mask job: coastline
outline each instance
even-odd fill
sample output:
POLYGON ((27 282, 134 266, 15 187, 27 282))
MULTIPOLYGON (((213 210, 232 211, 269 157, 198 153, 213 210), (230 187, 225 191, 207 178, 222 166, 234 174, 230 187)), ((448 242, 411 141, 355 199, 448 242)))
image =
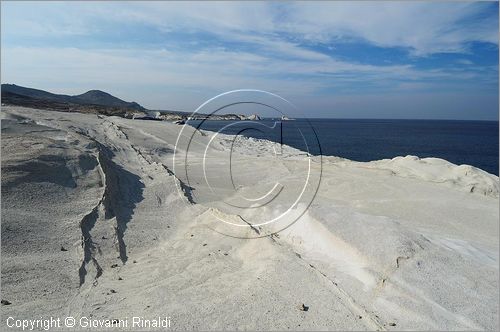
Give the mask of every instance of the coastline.
MULTIPOLYGON (((322 161, 337 163, 344 162, 345 166, 356 165, 363 167, 376 168, 393 172, 394 176, 408 177, 438 183, 448 183, 451 185, 456 185, 466 191, 474 192, 479 187, 482 194, 498 197, 500 189, 499 185, 499 177, 480 168, 466 164, 455 164, 445 159, 433 157, 427 157, 421 158, 414 155, 399 156, 370 161, 357 161, 346 158, 333 155, 321 154, 322 161), (425 164, 439 169, 438 171, 424 172, 425 164), (450 177, 442 176, 447 173, 450 173, 450 177), (487 184, 480 183, 485 180, 487 184), (479 179, 473 180, 474 177, 479 179)), ((250 150, 259 150, 259 145, 276 146, 276 142, 254 137, 244 137, 246 143, 251 146, 250 150)), ((299 155, 307 155, 307 152, 285 144, 283 144, 289 152, 299 155)), ((233 142, 234 135, 216 133, 222 141, 233 142)), ((214 135, 215 131, 197 129, 208 136, 214 135)), ((272 149, 268 147, 267 151, 270 155, 273 153, 272 149)), ((318 157, 318 155, 311 155, 311 157, 318 157)), ((229 147, 229 143, 224 146, 229 147)))
MULTIPOLYGON (((495 329, 498 325, 498 177, 471 166, 452 164, 442 159, 406 156, 370 162, 356 162, 332 156, 312 157, 311 169, 321 171, 320 187, 311 205, 298 221, 277 235, 249 240, 236 239, 213 232, 211 211, 231 215, 232 211, 221 206, 222 198, 232 198, 222 180, 214 183, 222 197, 204 196, 202 174, 197 172, 187 185, 182 174, 176 173, 172 155, 181 126, 165 122, 141 121, 76 113, 53 112, 2 106, 2 266, 3 294, 13 305, 3 306, 4 315, 28 316, 41 311, 38 305, 49 292, 52 299, 44 313, 123 319, 137 312, 146 317, 171 316, 173 328, 225 329, 239 327, 254 329, 335 329, 495 329), (249 322, 248 312, 257 313, 262 319, 249 322), (35 284, 34 275, 43 281, 41 285, 35 284), (25 168, 30 161, 35 172, 25 168), (302 304, 309 308, 307 312, 299 309, 302 304), (192 195, 192 202, 186 202, 187 195, 192 195)), ((260 190, 276 176, 293 185, 297 180, 305 152, 286 146, 281 159, 269 157, 275 143, 250 138, 233 143, 232 136, 220 135, 209 150, 217 161, 231 148, 240 181, 248 188, 260 190)), ((209 133, 196 136, 193 156, 197 161, 207 150, 195 146, 210 139, 209 133)))
MULTIPOLYGON (((457 165, 470 165, 481 169, 498 176, 498 123, 493 122, 416 120, 350 120, 326 119, 319 121, 313 119, 306 121, 299 120, 295 123, 282 123, 285 143, 300 149, 307 150, 298 130, 302 130, 308 142, 314 145, 315 135, 322 147, 312 146, 311 153, 333 156, 337 156, 354 161, 367 162, 410 155, 425 158, 440 158, 457 165), (315 133, 311 132, 312 127, 315 133)), ((238 134, 237 129, 245 125, 236 121, 228 124, 224 121, 207 122, 201 123, 201 128, 214 132, 221 130, 225 133, 234 135, 238 134)), ((251 130, 243 136, 275 140, 279 139, 279 133, 251 130)), ((274 121, 265 121, 261 123, 248 124, 249 128, 259 129, 263 125, 269 127, 273 125, 274 121)), ((198 126, 199 122, 187 123, 198 126)))

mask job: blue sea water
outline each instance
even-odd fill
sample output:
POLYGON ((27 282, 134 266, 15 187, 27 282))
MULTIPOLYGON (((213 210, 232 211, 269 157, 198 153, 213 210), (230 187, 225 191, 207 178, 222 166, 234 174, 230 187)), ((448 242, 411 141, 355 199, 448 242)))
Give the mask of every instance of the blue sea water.
POLYGON ((258 122, 248 121, 189 121, 189 124, 205 130, 216 131, 226 134, 241 135, 278 141, 316 155, 320 154, 343 157, 349 159, 359 161, 369 161, 408 155, 414 155, 422 158, 427 157, 435 157, 444 159, 456 164, 468 164, 482 169, 495 175, 499 175, 499 123, 495 121, 462 121, 440 120, 384 120, 362 119, 298 119, 294 121, 283 121, 267 119, 258 122), (269 129, 275 122, 279 122, 273 129, 269 129))

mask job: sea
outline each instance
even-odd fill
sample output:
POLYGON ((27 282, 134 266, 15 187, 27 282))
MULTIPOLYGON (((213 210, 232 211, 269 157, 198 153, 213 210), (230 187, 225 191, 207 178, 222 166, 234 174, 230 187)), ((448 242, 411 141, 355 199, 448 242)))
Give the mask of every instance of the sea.
POLYGON ((205 130, 235 135, 241 135, 280 142, 315 155, 336 156, 358 161, 370 161, 391 158, 398 156, 414 155, 421 158, 435 157, 444 159, 458 165, 465 164, 474 166, 498 176, 499 172, 499 122, 495 121, 418 120, 354 119, 299 119, 288 121, 277 119, 265 119, 260 121, 189 121, 188 124, 205 130))

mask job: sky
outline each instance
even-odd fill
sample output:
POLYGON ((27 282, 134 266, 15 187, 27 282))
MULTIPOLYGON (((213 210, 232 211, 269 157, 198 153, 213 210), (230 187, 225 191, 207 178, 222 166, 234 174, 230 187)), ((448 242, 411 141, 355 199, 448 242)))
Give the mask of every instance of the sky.
POLYGON ((127 101, 135 101, 150 109, 167 109, 193 111, 206 100, 223 92, 236 89, 258 89, 275 93, 291 101, 308 117, 351 118, 456 119, 498 120, 499 106, 498 55, 498 2, 220 2, 186 3, 164 2, 11 2, 1 1, 1 81, 66 94, 79 94, 92 89, 101 89, 127 101))

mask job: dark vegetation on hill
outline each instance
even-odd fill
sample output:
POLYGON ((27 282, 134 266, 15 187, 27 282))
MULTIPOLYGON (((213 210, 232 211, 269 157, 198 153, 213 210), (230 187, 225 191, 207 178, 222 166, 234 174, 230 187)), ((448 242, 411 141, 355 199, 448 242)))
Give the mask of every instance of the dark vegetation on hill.
MULTIPOLYGON (((71 112, 94 113, 109 116, 119 116, 129 118, 149 119, 175 121, 184 120, 191 116, 191 112, 168 110, 151 111, 147 109, 135 102, 126 102, 106 92, 98 90, 91 90, 82 94, 73 96, 61 94, 55 94, 42 90, 25 87, 12 84, 1 84, 1 99, 2 105, 10 105, 50 110, 59 111, 71 112), (150 115, 155 113, 159 115, 150 115)), ((210 115, 199 113, 192 118, 202 120, 260 120, 260 117, 256 115, 247 116, 234 114, 216 114, 210 115)))
POLYGON ((82 94, 73 96, 60 94, 55 94, 42 90, 24 87, 12 84, 2 84, 1 88, 2 93, 7 92, 16 94, 22 96, 43 100, 61 103, 75 104, 78 105, 95 105, 128 109, 141 111, 145 109, 145 108, 135 102, 126 102, 103 91, 97 90, 91 90, 82 94))
POLYGON ((52 110, 74 112, 95 113, 128 117, 133 113, 146 111, 147 110, 136 102, 126 102, 107 93, 99 90, 91 90, 83 94, 73 96, 58 94, 54 94, 46 91, 19 86, 12 84, 1 84, 1 90, 2 104, 45 109, 52 110))

